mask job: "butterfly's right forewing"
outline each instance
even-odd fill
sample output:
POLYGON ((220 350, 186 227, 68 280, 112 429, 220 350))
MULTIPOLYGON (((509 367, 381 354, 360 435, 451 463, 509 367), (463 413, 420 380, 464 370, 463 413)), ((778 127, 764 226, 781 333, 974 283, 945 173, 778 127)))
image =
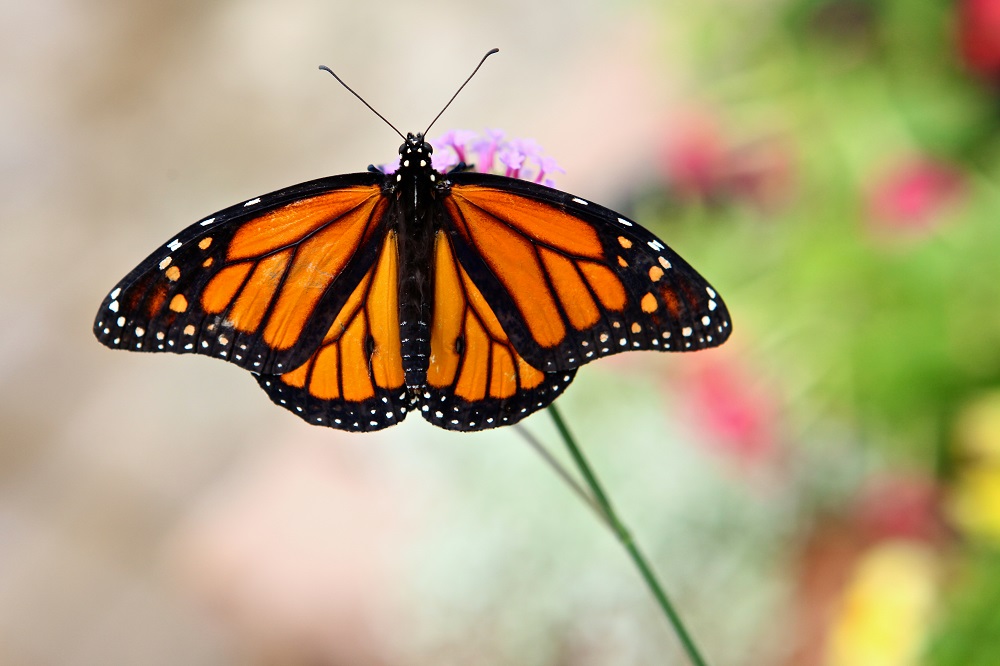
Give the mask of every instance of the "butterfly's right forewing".
POLYGON ((385 217, 391 206, 381 190, 382 175, 366 173, 317 180, 247 201, 194 224, 146 259, 107 295, 95 320, 94 333, 108 347, 144 351, 202 354, 220 358, 259 373, 284 372, 298 367, 315 351, 341 308, 374 261, 386 231, 385 217))

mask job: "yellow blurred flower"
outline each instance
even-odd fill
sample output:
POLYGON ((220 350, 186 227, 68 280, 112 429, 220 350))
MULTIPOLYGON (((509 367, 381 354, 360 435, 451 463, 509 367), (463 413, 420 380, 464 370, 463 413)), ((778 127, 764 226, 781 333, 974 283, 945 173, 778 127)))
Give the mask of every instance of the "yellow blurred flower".
POLYGON ((1000 391, 992 391, 973 401, 962 410, 956 421, 956 442, 961 453, 988 462, 1000 465, 1000 391))
POLYGON ((928 629, 937 594, 937 562, 933 549, 912 541, 885 541, 869 549, 856 563, 832 625, 827 646, 826 666, 908 666, 917 664, 928 629))
POLYGON ((948 515, 960 529, 971 536, 1000 544, 1000 391, 993 391, 972 402, 961 412, 956 421, 955 440, 959 454, 966 462, 964 468, 958 473, 947 504, 948 515))
POLYGON ((955 523, 966 533, 974 537, 1000 544, 1000 466, 975 466, 965 470, 959 474, 947 504, 949 514, 955 523))

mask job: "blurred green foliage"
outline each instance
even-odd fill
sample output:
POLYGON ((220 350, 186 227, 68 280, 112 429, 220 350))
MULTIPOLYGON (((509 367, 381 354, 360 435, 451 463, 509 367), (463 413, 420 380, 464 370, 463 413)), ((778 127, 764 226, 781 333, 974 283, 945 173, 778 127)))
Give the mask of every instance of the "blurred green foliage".
MULTIPOLYGON (((847 433, 839 445, 854 454, 859 468, 919 470, 945 498, 973 462, 956 447, 956 419, 965 406, 1000 385, 1000 75, 962 59, 970 39, 989 49, 991 34, 980 16, 1000 15, 995 0, 792 0, 768 3, 733 3, 716 0, 683 10, 690 22, 678 28, 674 2, 661 8, 670 38, 663 46, 666 61, 683 61, 691 73, 690 94, 702 112, 698 123, 668 127, 662 181, 637 197, 638 214, 668 239, 682 237, 684 248, 724 294, 731 310, 739 353, 783 392, 783 420, 797 454, 828 441, 814 441, 817 421, 847 433), (963 24, 960 11, 974 16, 963 24)), ((935 666, 997 663, 1000 646, 1000 562, 993 542, 953 525, 948 547, 939 544, 942 596, 923 663, 935 666)))

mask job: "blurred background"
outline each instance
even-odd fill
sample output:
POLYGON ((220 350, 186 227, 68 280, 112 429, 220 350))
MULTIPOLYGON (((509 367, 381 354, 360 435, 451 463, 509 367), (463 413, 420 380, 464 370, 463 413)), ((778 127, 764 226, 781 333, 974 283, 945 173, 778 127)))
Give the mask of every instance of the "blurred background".
MULTIPOLYGON (((294 183, 391 160, 399 139, 316 66, 327 63, 403 131, 422 129, 489 47, 501 47, 435 128, 501 129, 537 141, 565 170, 556 185, 640 219, 706 275, 727 300, 736 328, 725 347, 692 355, 632 353, 586 366, 559 405, 712 665, 888 666, 997 664, 1000 632, 1000 0, 776 0, 508 2, 162 2, 7 1, 0 4, 0 306, 0 664, 599 665, 686 663, 670 630, 616 541, 511 429, 471 435, 445 433, 416 418, 375 435, 353 435, 311 427, 272 404, 244 371, 203 357, 114 353, 96 343, 89 328, 109 287, 176 231, 222 207, 294 183)), ((539 412, 525 424, 561 455, 549 417, 539 412)))

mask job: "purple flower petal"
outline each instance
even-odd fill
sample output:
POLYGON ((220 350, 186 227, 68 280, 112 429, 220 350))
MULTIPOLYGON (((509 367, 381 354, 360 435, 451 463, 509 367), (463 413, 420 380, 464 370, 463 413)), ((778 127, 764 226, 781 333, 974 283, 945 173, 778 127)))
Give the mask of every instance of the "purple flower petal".
POLYGON ((506 168, 505 176, 509 177, 518 177, 521 166, 522 166, 526 156, 512 146, 504 146, 497 152, 497 158, 506 168))
POLYGON ((541 148, 537 141, 531 138, 527 138, 525 139, 515 139, 511 142, 519 152, 523 154, 527 158, 538 160, 541 158, 541 148))
POLYGON ((541 146, 533 139, 505 138, 505 132, 497 129, 487 129, 481 134, 467 130, 453 129, 429 141, 434 148, 433 165, 438 171, 445 172, 461 162, 471 163, 475 170, 484 173, 502 173, 507 176, 529 180, 549 186, 555 185, 551 175, 565 172, 553 158, 543 155, 541 146), (472 163, 473 156, 479 157, 472 163))
POLYGON ((477 170, 484 172, 489 172, 493 170, 496 151, 503 141, 505 134, 502 130, 494 129, 487 129, 484 133, 484 137, 473 143, 472 147, 478 154, 477 170))
POLYGON ((466 162, 470 142, 474 141, 479 136, 475 132, 467 130, 454 130, 452 134, 452 146, 457 154, 459 161, 466 162))
POLYGON ((546 184, 551 187, 548 183, 553 182, 551 178, 545 177, 549 174, 557 173, 565 173, 565 170, 558 165, 554 158, 546 156, 538 159, 539 167, 539 172, 535 178, 535 182, 546 184))

